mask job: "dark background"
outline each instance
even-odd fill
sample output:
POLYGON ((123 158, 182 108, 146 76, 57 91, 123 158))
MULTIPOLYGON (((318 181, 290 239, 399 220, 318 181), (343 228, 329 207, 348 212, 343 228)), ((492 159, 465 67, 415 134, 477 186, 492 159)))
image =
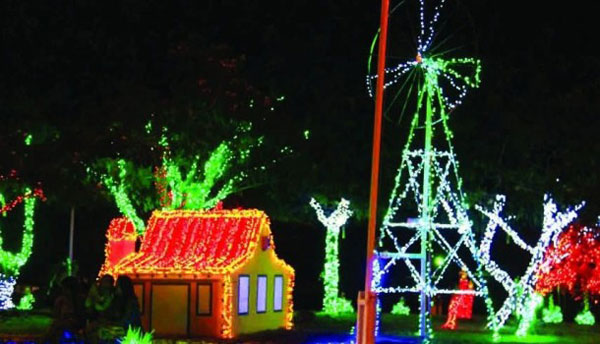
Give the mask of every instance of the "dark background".
MULTIPOLYGON (((148 151, 141 127, 150 119, 193 134, 208 145, 231 136, 229 132, 208 130, 215 118, 252 120, 273 147, 292 146, 295 152, 268 170, 257 187, 228 198, 226 206, 241 205, 265 210, 272 218, 278 254, 297 269, 296 306, 300 309, 320 309, 319 274, 322 268, 324 230, 307 204, 313 194, 332 202, 342 197, 350 199, 357 215, 349 221, 341 248, 341 289, 352 300, 362 285, 369 183, 373 104, 364 87, 369 48, 380 21, 378 1, 151 1, 147 0, 105 1, 26 2, 6 0, 0 6, 0 174, 15 168, 27 183, 42 182, 49 201, 37 207, 34 252, 22 271, 21 282, 46 283, 52 267, 67 256, 70 207, 76 210, 75 256, 83 274, 94 276, 103 259, 104 235, 110 219, 119 215, 113 201, 85 173, 85 168, 101 157, 125 156, 147 162, 157 160, 148 151), (22 144, 25 134, 33 133, 32 146, 22 144), (248 99, 255 99, 259 107, 247 110, 248 99), (310 138, 305 141, 303 131, 310 130, 310 138)), ((536 241, 541 223, 543 193, 555 195, 560 207, 588 200, 580 221, 593 225, 600 210, 598 169, 600 148, 597 138, 600 109, 600 58, 597 52, 597 7, 586 1, 535 2, 478 0, 454 0, 443 10, 437 42, 447 39, 444 48, 457 48, 447 56, 471 56, 483 60, 482 87, 469 93, 463 105, 450 115, 455 147, 470 204, 489 204, 496 192, 508 195, 508 212, 516 215, 515 225, 529 242, 536 241)), ((384 125, 380 207, 383 213, 406 137, 408 119, 391 110, 384 125)), ((414 59, 415 6, 408 1, 400 5, 391 16, 388 64, 414 59)), ((17 208, 14 215, 1 221, 5 249, 19 249, 20 221, 17 208)), ((508 270, 520 271, 520 252, 501 240, 495 253, 508 270)))

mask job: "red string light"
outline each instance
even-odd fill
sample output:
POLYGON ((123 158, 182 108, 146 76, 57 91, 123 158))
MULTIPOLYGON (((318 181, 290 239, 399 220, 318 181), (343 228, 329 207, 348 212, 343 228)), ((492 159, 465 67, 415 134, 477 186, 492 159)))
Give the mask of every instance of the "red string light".
MULTIPOLYGON (((10 201, 5 203, 0 209, 0 214, 3 214, 9 212, 14 208, 21 203, 26 199, 36 197, 42 201, 46 201, 46 198, 41 187, 37 186, 39 187, 33 189, 31 192, 27 192, 23 195, 19 195, 14 199, 10 201)), ((0 181, 5 181, 11 179, 16 181, 20 180, 16 171, 17 170, 11 170, 8 175, 9 176, 0 175, 0 181)))
POLYGON ((556 242, 549 246, 545 254, 544 259, 537 276, 536 291, 544 295, 550 292, 557 287, 566 287, 570 293, 577 296, 585 293, 600 294, 600 240, 600 228, 592 228, 579 225, 572 225, 560 235, 556 242))
MULTIPOLYGON (((456 294, 452 296, 448 309, 448 314, 447 321, 442 326, 441 328, 453 330, 457 328, 457 319, 472 319, 472 310, 474 298, 474 294, 456 294)), ((473 283, 468 280, 466 272, 462 271, 460 272, 459 287, 460 290, 473 290, 473 283)))

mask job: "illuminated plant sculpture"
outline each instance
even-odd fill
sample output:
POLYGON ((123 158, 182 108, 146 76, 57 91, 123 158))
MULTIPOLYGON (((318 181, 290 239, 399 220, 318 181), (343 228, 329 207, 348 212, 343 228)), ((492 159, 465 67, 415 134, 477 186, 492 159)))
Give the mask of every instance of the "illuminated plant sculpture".
POLYGON ((549 294, 557 287, 566 288, 575 298, 584 298, 584 309, 574 320, 579 324, 589 325, 595 323, 593 314, 589 310, 589 295, 600 295, 600 228, 588 227, 577 225, 571 225, 568 230, 560 234, 557 240, 552 243, 545 253, 544 259, 539 269, 537 278, 536 291, 544 295, 549 294))
POLYGON ((27 287, 24 294, 21 298, 18 305, 15 307, 19 310, 29 310, 33 309, 33 303, 35 302, 35 298, 33 294, 31 292, 31 288, 27 287))
MULTIPOLYGON (((172 151, 167 138, 167 130, 164 128, 159 144, 163 150, 161 166, 155 167, 153 178, 144 174, 144 169, 136 167, 133 163, 123 159, 113 160, 109 159, 104 162, 106 173, 100 174, 100 179, 113 197, 120 212, 134 223, 136 232, 141 236, 145 231, 144 221, 140 216, 135 203, 144 203, 145 210, 154 210, 158 204, 165 210, 174 210, 178 209, 199 210, 213 208, 222 200, 235 191, 235 186, 246 177, 245 171, 226 179, 227 173, 233 162, 242 163, 249 157, 251 149, 256 145, 260 145, 263 140, 259 139, 257 144, 249 144, 239 151, 233 151, 230 141, 223 141, 209 155, 202 168, 199 168, 200 155, 191 158, 180 155, 175 155, 172 151), (154 179, 154 183, 158 197, 157 203, 154 198, 150 201, 140 202, 138 195, 138 191, 131 180, 144 179, 141 183, 144 187, 147 179, 154 179)), ((94 173, 89 168, 87 172, 94 173)))
POLYGON ((409 315, 410 313, 410 307, 405 304, 405 300, 402 296, 399 301, 394 305, 391 311, 391 314, 396 315, 409 315))
POLYGON ((150 344, 153 342, 152 337, 152 333, 145 333, 139 328, 133 328, 130 326, 127 331, 126 336, 117 341, 121 344, 150 344))
POLYGON ((327 229, 325 241, 325 259, 324 268, 322 274, 324 289, 323 308, 323 312, 330 315, 337 315, 341 313, 353 312, 352 302, 339 296, 339 236, 341 227, 346 223, 352 212, 349 208, 349 201, 342 198, 336 209, 327 217, 324 213, 320 204, 312 197, 310 204, 316 211, 318 219, 327 229))
POLYGON ((554 299, 551 293, 547 301, 549 302, 548 306, 542 309, 542 321, 545 323, 553 323, 555 324, 563 322, 563 316, 562 311, 560 306, 554 304, 554 299))
MULTIPOLYGON (((231 165, 232 160, 235 156, 228 142, 224 141, 211 152, 203 167, 201 175, 199 168, 199 156, 193 157, 187 169, 187 173, 183 173, 183 163, 173 158, 167 144, 162 161, 162 166, 156 168, 155 173, 156 185, 163 208, 168 210, 179 209, 199 210, 213 208, 216 204, 234 191, 234 184, 244 178, 244 174, 237 175, 225 181, 221 180, 231 165), (216 185, 222 181, 222 186, 216 193, 212 194, 216 185)), ((245 159, 248 155, 242 155, 241 159, 245 159)))
MULTIPOLYGON (((520 238, 516 231, 511 228, 507 221, 513 217, 505 219, 500 216, 505 204, 505 196, 498 195, 493 206, 492 210, 486 210, 479 206, 475 207, 489 219, 480 245, 481 261, 491 276, 502 285, 508 295, 501 307, 495 314, 494 319, 496 326, 502 327, 513 312, 521 316, 521 322, 517 331, 517 335, 524 336, 533 320, 535 306, 541 305, 539 293, 534 292, 539 270, 545 253, 551 241, 556 240, 560 232, 564 228, 577 217, 577 213, 585 203, 584 202, 573 208, 568 208, 563 212, 558 212, 557 206, 549 196, 544 196, 544 204, 543 225, 539 239, 535 246, 530 246, 520 238), (531 254, 531 258, 523 275, 517 278, 513 278, 505 271, 491 258, 490 253, 493 238, 498 228, 504 231, 518 246, 531 254)), ((487 326, 492 326, 492 321, 487 326)))
MULTIPOLYGON (((21 267, 27 262, 32 252, 33 243, 34 215, 36 200, 39 199, 45 200, 43 192, 40 188, 32 189, 27 187, 23 189, 23 194, 7 202, 5 197, 1 197, 4 201, 0 210, 0 214, 4 215, 23 202, 24 208, 24 215, 23 234, 20 251, 16 253, 8 252, 2 248, 3 244, 2 229, 0 226, 0 310, 9 309, 15 307, 11 298, 16 280, 19 275, 21 267)), ((5 181, 10 178, 17 180, 15 171, 7 178, 0 175, 0 181, 5 181)))

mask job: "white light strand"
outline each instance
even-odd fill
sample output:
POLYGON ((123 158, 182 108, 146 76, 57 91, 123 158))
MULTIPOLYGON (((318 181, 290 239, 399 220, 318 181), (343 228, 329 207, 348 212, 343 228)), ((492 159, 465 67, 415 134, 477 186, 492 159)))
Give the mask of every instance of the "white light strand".
POLYGON ((383 246, 383 237, 391 238, 396 254, 401 255, 406 253, 408 249, 420 239, 421 229, 425 227, 433 234, 429 237, 443 250, 447 253, 444 262, 441 267, 434 271, 434 280, 431 287, 426 287, 417 268, 408 258, 399 259, 395 257, 386 262, 374 273, 373 290, 382 293, 394 293, 425 289, 430 297, 440 292, 454 291, 459 293, 461 289, 446 289, 437 287, 450 263, 454 263, 465 270, 478 289, 477 294, 481 294, 482 285, 476 275, 458 255, 458 250, 462 247, 467 247, 474 257, 478 255, 471 229, 471 224, 460 201, 461 197, 453 192, 449 181, 450 175, 456 163, 452 152, 433 150, 428 153, 421 149, 412 151, 405 151, 402 165, 408 173, 408 180, 399 194, 390 201, 390 206, 382 225, 382 234, 379 241, 379 247, 383 246), (420 207, 422 203, 421 187, 418 180, 423 171, 423 163, 428 158, 432 163, 432 172, 438 182, 435 188, 435 195, 433 202, 432 218, 437 218, 441 209, 450 223, 425 223, 420 220, 412 223, 391 221, 396 215, 398 210, 408 195, 412 193, 414 203, 418 206, 419 213, 423 213, 420 207), (381 286, 382 277, 390 271, 396 265, 399 260, 404 261, 416 286, 412 287, 381 286), (394 232, 397 228, 415 230, 415 233, 406 244, 400 245, 394 232), (438 229, 455 229, 462 235, 453 246, 444 237, 438 229))
POLYGON ((315 209, 317 216, 319 220, 326 228, 331 229, 334 233, 339 233, 340 229, 347 221, 351 217, 353 213, 349 208, 350 203, 347 199, 342 198, 337 207, 329 216, 325 216, 324 212, 320 204, 312 197, 309 204, 315 209))
POLYGON ((14 308, 15 306, 12 300, 12 296, 16 282, 16 280, 14 277, 5 275, 0 273, 0 310, 6 310, 14 308))
MULTIPOLYGON (((548 195, 544 195, 544 210, 543 227, 538 241, 534 247, 525 243, 500 215, 505 204, 505 196, 497 195, 491 212, 479 206, 474 207, 489 219, 480 246, 480 259, 491 276, 502 285, 508 295, 504 302, 495 315, 496 326, 502 327, 513 312, 523 313, 529 299, 533 295, 538 272, 542 263, 543 256, 551 240, 555 240, 560 232, 564 228, 578 216, 577 212, 584 206, 584 202, 572 208, 568 208, 563 212, 558 212, 557 205, 548 195), (492 240, 497 228, 501 229, 510 236, 519 247, 529 252, 532 256, 524 273, 517 281, 505 271, 501 269, 497 263, 491 259, 490 254, 492 240)), ((488 322, 488 326, 493 325, 488 322)))

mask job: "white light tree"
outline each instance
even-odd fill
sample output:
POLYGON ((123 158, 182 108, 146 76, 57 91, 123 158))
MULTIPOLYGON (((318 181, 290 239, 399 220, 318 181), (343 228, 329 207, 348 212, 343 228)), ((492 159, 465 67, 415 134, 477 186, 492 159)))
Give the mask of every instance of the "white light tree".
POLYGON ((500 308, 495 314, 494 318, 496 326, 502 327, 510 315, 515 313, 522 318, 516 335, 524 336, 532 322, 539 299, 535 292, 535 284, 537 280, 537 276, 544 254, 550 242, 556 240, 561 231, 578 216, 577 212, 584 206, 585 201, 574 207, 570 207, 559 213, 556 203, 547 195, 544 196, 544 205, 543 224, 540 236, 535 246, 531 246, 521 239, 516 231, 512 229, 508 223, 513 217, 502 218, 501 214, 505 204, 505 196, 498 195, 491 210, 484 209, 480 206, 474 207, 487 217, 489 221, 480 244, 480 261, 493 278, 502 285, 508 295, 500 308), (498 228, 504 231, 513 241, 517 245, 531 254, 531 258, 525 272, 518 278, 512 277, 491 258, 490 251, 494 236, 498 228))
POLYGON ((320 204, 313 198, 311 198, 310 204, 315 210, 319 221, 326 227, 325 248, 325 261, 322 276, 324 289, 323 308, 323 312, 330 315, 337 315, 341 313, 354 312, 351 302, 339 295, 339 235, 341 229, 353 212, 349 209, 350 202, 342 198, 337 207, 329 216, 326 216, 320 204))

